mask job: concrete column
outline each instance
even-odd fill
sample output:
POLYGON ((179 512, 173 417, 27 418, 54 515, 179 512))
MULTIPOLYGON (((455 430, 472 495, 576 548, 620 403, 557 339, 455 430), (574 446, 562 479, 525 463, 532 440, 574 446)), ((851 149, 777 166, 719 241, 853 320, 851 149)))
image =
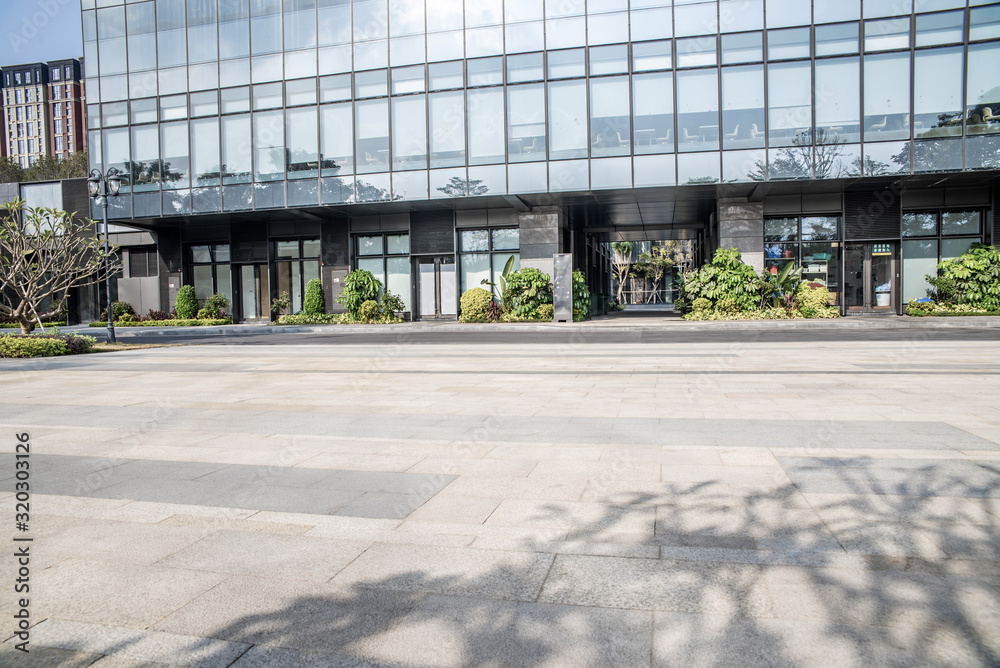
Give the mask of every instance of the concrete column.
POLYGON ((520 246, 520 267, 532 267, 552 276, 554 271, 553 262, 553 255, 564 251, 561 243, 562 229, 565 225, 565 217, 561 209, 555 207, 551 208, 541 208, 519 214, 520 246))
POLYGON ((718 200, 719 248, 736 248, 740 251, 743 261, 754 268, 758 273, 764 270, 763 203, 749 202, 744 198, 727 198, 718 200))

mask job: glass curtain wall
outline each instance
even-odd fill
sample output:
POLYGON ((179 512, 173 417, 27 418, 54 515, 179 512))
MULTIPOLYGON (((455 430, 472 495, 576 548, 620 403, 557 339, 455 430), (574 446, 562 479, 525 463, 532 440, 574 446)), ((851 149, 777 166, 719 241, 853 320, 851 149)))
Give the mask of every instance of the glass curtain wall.
POLYGON ((925 297, 930 286, 926 281, 925 275, 935 275, 938 262, 958 257, 969 249, 972 243, 982 240, 982 212, 973 210, 961 211, 944 211, 904 213, 902 220, 902 232, 903 240, 901 245, 903 293, 903 302, 925 297))
POLYGON ((320 279, 320 239, 297 239, 295 240, 275 241, 273 252, 278 294, 288 293, 290 302, 290 313, 299 313, 303 309, 305 289, 310 280, 320 279))
POLYGON ((519 230, 515 228, 496 228, 490 229, 460 230, 459 235, 459 247, 460 251, 459 262, 461 292, 478 287, 492 290, 497 298, 500 298, 499 280, 507 263, 513 257, 512 272, 520 269, 519 240, 519 230), (484 285, 483 280, 494 285, 484 285))
POLYGON ((370 272, 382 283, 383 288, 402 298, 407 311, 411 311, 411 282, 409 233, 389 233, 387 234, 367 235, 355 237, 356 251, 356 268, 370 272))

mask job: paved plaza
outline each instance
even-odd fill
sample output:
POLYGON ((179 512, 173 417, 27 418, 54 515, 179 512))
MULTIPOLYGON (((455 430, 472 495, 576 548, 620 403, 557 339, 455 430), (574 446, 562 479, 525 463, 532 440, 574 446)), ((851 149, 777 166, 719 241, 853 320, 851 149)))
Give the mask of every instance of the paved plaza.
POLYGON ((0 360, 0 417, 5 443, 0 461, 0 516, 8 547, 0 551, 0 664, 7 666, 235 666, 497 666, 782 666, 998 666, 1000 653, 1000 331, 800 332, 788 338, 749 331, 644 337, 585 330, 536 332, 524 337, 411 336, 403 329, 384 335, 311 334, 214 340, 208 343, 46 360, 0 360), (30 655, 15 651, 16 565, 11 539, 26 536, 30 542, 30 655), (15 433, 30 433, 30 531, 15 531, 15 433))

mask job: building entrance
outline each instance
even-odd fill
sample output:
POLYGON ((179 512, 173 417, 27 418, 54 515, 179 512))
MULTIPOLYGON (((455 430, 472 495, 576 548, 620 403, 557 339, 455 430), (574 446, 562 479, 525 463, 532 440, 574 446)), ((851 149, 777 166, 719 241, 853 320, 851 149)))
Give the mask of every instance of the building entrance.
POLYGON ((896 244, 892 242, 845 243, 844 265, 845 287, 844 299, 846 315, 881 314, 895 314, 897 310, 897 298, 899 282, 896 254, 896 244))
POLYGON ((454 257, 448 256, 424 257, 415 259, 417 275, 417 299, 419 320, 435 319, 453 319, 457 318, 456 267, 454 257))
POLYGON ((239 313, 242 321, 258 321, 270 319, 270 294, 268 264, 264 264, 240 265, 235 298, 234 313, 239 313))

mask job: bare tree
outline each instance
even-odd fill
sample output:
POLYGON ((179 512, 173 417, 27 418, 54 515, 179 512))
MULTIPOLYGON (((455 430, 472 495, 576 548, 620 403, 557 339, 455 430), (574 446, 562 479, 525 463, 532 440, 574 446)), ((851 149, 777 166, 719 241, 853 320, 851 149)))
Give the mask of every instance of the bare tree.
POLYGON ((623 304, 626 281, 628 278, 630 269, 632 262, 632 256, 633 244, 630 242, 615 242, 611 244, 612 255, 612 263, 615 276, 618 282, 616 301, 619 304, 623 304))
POLYGON ((105 280, 106 272, 116 273, 121 267, 114 247, 109 258, 105 256, 102 242, 93 231, 93 220, 77 219, 74 215, 55 209, 29 207, 19 199, 5 205, 6 211, 0 222, 0 313, 13 319, 20 325, 22 334, 29 334, 42 319, 58 315, 72 288, 90 285, 105 280))

